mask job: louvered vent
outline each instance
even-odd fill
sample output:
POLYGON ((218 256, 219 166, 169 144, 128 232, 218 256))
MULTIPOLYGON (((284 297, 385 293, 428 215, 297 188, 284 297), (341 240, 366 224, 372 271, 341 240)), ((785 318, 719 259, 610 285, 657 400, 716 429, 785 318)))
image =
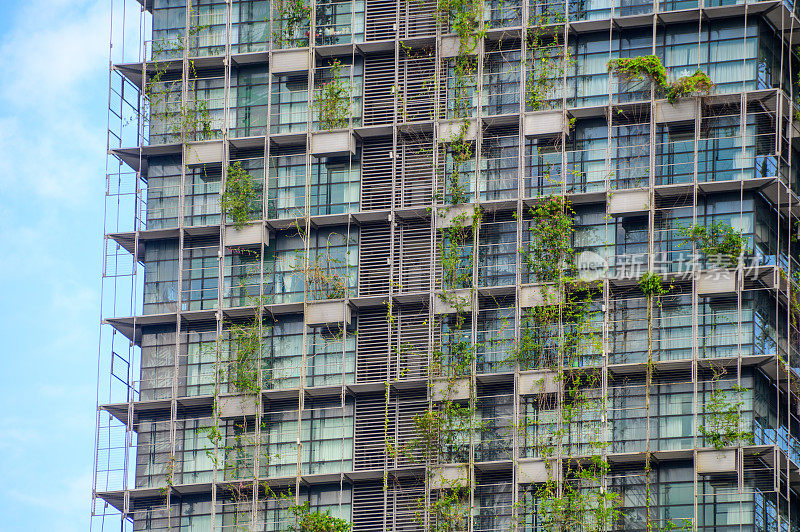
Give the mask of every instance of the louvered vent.
POLYGON ((424 484, 416 481, 397 479, 389 488, 389 494, 388 492, 390 513, 387 517, 387 523, 386 530, 393 532, 418 532, 423 529, 416 518, 419 506, 418 501, 425 496, 424 484))
POLYGON ((400 4, 401 8, 400 19, 400 37, 404 38, 435 35, 436 31, 436 23, 435 18, 436 0, 402 0, 400 4))
POLYGON ((433 120, 435 94, 432 88, 435 87, 435 58, 432 52, 420 50, 403 51, 400 58, 398 83, 399 89, 397 110, 398 114, 397 119, 400 123, 433 120))
POLYGON ((401 396, 393 398, 389 411, 396 419, 390 419, 391 439, 401 447, 410 448, 410 455, 406 453, 400 453, 395 459, 395 467, 414 467, 425 461, 421 449, 409 445, 418 435, 415 428, 414 417, 422 414, 428 409, 428 402, 425 395, 413 396, 415 397, 401 396))
POLYGON ((387 368, 389 343, 388 338, 388 323, 385 309, 381 307, 370 309, 363 309, 359 312, 358 321, 357 350, 357 365, 356 378, 357 382, 381 382, 387 379, 387 368))
POLYGON ((396 312, 392 342, 393 346, 392 355, 392 369, 393 377, 398 380, 406 380, 425 379, 427 375, 428 331, 427 323, 428 317, 428 308, 424 306, 404 306, 396 312))
POLYGON ((406 208, 420 206, 426 206, 431 203, 433 191, 433 143, 431 137, 426 136, 419 138, 407 138, 403 140, 399 148, 400 156, 402 160, 402 173, 396 191, 396 208, 406 208))
POLYGON ((396 242, 395 249, 399 251, 399 257, 396 256, 394 274, 397 290, 402 293, 426 291, 430 288, 431 231, 429 222, 425 221, 401 223, 395 233, 396 242))
POLYGON ((359 284, 359 297, 388 295, 389 291, 390 275, 389 259, 390 251, 390 230, 388 224, 371 224, 360 227, 359 284))
POLYGON ((392 178, 392 141, 390 137, 364 140, 362 151, 361 205, 363 210, 387 210, 391 208, 392 178))
POLYGON ((394 97, 392 89, 395 82, 394 61, 394 54, 383 54, 365 56, 364 71, 364 108, 363 113, 365 126, 384 124, 391 124, 394 110, 394 97))
POLYGON ((384 394, 365 397, 358 397, 356 403, 355 438, 355 470, 383 470, 385 461, 387 456, 385 446, 385 428, 386 412, 384 394))
POLYGON ((353 486, 352 517, 353 530, 356 532, 381 532, 385 529, 383 527, 384 515, 384 495, 382 486, 379 484, 357 484, 353 486))
POLYGON ((395 35, 396 26, 397 4, 396 0, 367 0, 366 5, 366 41, 388 40, 393 39, 395 35))

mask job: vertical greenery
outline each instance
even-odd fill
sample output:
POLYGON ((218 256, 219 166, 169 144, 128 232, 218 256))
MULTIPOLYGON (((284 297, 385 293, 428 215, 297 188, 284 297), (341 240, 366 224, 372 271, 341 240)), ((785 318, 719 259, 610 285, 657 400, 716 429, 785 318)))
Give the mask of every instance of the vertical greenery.
POLYGON ((225 185, 221 200, 221 209, 228 221, 232 221, 237 230, 245 226, 257 209, 257 203, 260 199, 255 187, 252 176, 243 169, 241 162, 237 161, 228 167, 225 185))
POLYGON ((279 18, 277 27, 273 27, 273 38, 278 48, 304 46, 308 44, 308 32, 305 37, 297 35, 305 28, 308 28, 311 14, 311 7, 306 4, 305 0, 277 0, 274 4, 279 18))
POLYGON ((718 450, 730 445, 741 443, 754 444, 754 432, 744 430, 744 423, 742 419, 742 409, 744 405, 742 394, 748 391, 744 387, 737 385, 730 390, 724 390, 719 385, 719 381, 724 374, 724 368, 712 367, 714 374, 712 381, 712 389, 703 407, 703 415, 704 421, 702 425, 698 426, 698 431, 714 448, 718 450))
POLYGON ((338 59, 333 61, 330 68, 330 80, 325 82, 316 90, 313 104, 321 129, 337 129, 347 127, 351 114, 350 100, 352 91, 350 81, 342 75, 342 65, 338 59))

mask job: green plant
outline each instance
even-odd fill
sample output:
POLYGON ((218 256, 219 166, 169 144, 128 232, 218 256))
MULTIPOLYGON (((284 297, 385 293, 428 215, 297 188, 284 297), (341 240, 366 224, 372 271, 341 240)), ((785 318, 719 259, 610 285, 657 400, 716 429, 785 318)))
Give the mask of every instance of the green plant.
POLYGON ((309 300, 340 299, 347 297, 349 289, 348 284, 349 278, 347 257, 350 253, 349 248, 351 241, 344 235, 333 233, 328 234, 323 247, 308 249, 308 235, 306 230, 297 219, 295 226, 303 243, 302 248, 296 251, 294 259, 290 266, 295 273, 301 276, 305 285, 309 300), (342 246, 345 250, 341 251, 342 246))
POLYGON ((708 75, 699 69, 695 73, 689 76, 685 76, 680 78, 674 82, 670 83, 666 96, 666 98, 670 103, 674 103, 678 98, 693 94, 699 94, 708 95, 715 86, 708 75))
POLYGON ((229 382, 238 393, 257 394, 260 390, 260 384, 258 374, 258 367, 261 357, 262 334, 260 320, 257 316, 250 322, 231 325, 228 330, 228 334, 230 341, 230 360, 228 368, 229 382))
POLYGON ((692 75, 682 77, 672 83, 668 81, 666 70, 658 57, 653 55, 647 55, 630 58, 620 58, 610 60, 607 65, 610 72, 614 72, 620 79, 627 81, 634 81, 648 79, 655 84, 656 88, 665 91, 668 102, 674 103, 678 98, 692 94, 707 94, 712 90, 714 85, 709 76, 699 69, 692 75))
POLYGON ((648 79, 660 88, 668 87, 668 82, 666 70, 658 57, 653 55, 646 55, 637 57, 611 59, 607 65, 609 71, 613 72, 622 79, 626 81, 635 81, 648 79))
POLYGON ((741 256, 747 251, 747 239, 741 232, 718 220, 708 225, 696 225, 680 228, 679 232, 683 236, 685 245, 694 244, 705 256, 710 263, 719 267, 733 267, 737 265, 741 256))
POLYGON ((298 36, 298 34, 304 27, 308 27, 311 13, 311 7, 307 5, 304 0, 278 0, 274 4, 278 14, 278 27, 273 29, 273 38, 279 48, 297 46, 303 46, 307 44, 308 40, 307 36, 298 36))
POLYGON ((639 280, 639 288, 646 297, 656 297, 668 293, 669 290, 663 285, 661 277, 658 274, 650 272, 645 272, 639 280))
POLYGON ((224 190, 221 200, 221 210, 237 229, 243 228, 257 210, 256 205, 259 199, 252 177, 243 169, 241 162, 237 161, 228 167, 224 190))
MULTIPOLYGON (((465 225, 469 215, 463 213, 454 217, 449 227, 444 228, 439 231, 439 238, 437 244, 439 258, 442 270, 442 288, 446 299, 448 290, 472 287, 472 269, 473 253, 472 246, 473 228, 478 222, 480 216, 473 216, 473 224, 465 225)), ((457 296, 452 294, 447 302, 458 306, 457 296)))
POLYGON ((558 33, 554 33, 551 29, 544 28, 542 24, 534 24, 532 29, 528 36, 528 47, 529 53, 526 86, 526 104, 529 110, 536 111, 543 109, 548 100, 554 97, 557 83, 561 80, 568 67, 574 63, 569 50, 564 51, 563 42, 558 33))
POLYGON ((563 270, 571 270, 574 265, 574 251, 572 247, 573 221, 574 212, 566 199, 559 196, 550 196, 544 198, 530 209, 529 246, 522 254, 525 267, 532 279, 539 282, 553 282, 558 280, 559 276, 563 270))
POLYGON ((289 510, 294 517, 294 522, 291 529, 294 532, 347 532, 351 530, 352 526, 350 523, 344 520, 330 515, 330 511, 323 512, 317 511, 310 511, 310 504, 307 500, 306 503, 290 506, 289 510))
POLYGON ((754 434, 750 431, 745 431, 741 417, 741 410, 744 405, 741 395, 748 390, 740 386, 734 386, 730 391, 724 390, 715 385, 709 396, 703 408, 704 414, 704 424, 697 427, 699 433, 707 439, 716 450, 740 442, 754 444, 754 434))
POLYGON ((351 87, 349 80, 342 76, 342 65, 339 60, 334 60, 330 68, 330 80, 322 84, 315 92, 313 107, 316 110, 321 129, 335 129, 347 127, 351 113, 350 109, 351 87))
POLYGON ((474 51, 477 45, 477 37, 482 37, 483 33, 480 26, 483 15, 483 0, 437 0, 436 16, 439 23, 448 28, 459 37, 460 45, 459 55, 469 54, 474 51))

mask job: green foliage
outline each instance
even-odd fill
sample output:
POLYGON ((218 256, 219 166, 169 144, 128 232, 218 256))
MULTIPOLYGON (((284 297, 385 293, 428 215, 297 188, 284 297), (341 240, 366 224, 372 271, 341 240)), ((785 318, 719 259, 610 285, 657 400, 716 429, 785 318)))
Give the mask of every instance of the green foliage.
POLYGON ((707 226, 703 225, 696 225, 681 228, 680 233, 684 238, 684 244, 694 244, 712 265, 729 268, 737 265, 740 258, 746 251, 747 245, 747 239, 741 232, 734 229, 729 225, 718 221, 707 226))
POLYGON ((607 64, 609 71, 613 72, 622 79, 628 81, 636 81, 646 79, 650 79, 658 88, 665 88, 669 86, 666 71, 660 59, 654 55, 646 55, 637 57, 612 59, 607 64))
POLYGON ((750 444, 754 444, 754 436, 752 432, 743 430, 743 423, 741 417, 741 410, 744 405, 742 394, 747 390, 740 386, 734 386, 732 390, 728 391, 715 387, 710 394, 708 400, 703 407, 705 424, 698 426, 698 431, 718 450, 738 442, 744 442, 750 444))
POLYGON ((249 221, 256 210, 255 206, 259 199, 252 177, 242 168, 241 163, 238 161, 228 166, 224 192, 221 199, 221 209, 228 220, 233 222, 236 229, 241 229, 249 221))
POLYGON ((347 272, 348 267, 347 260, 349 250, 344 252, 344 258, 336 257, 333 240, 339 238, 346 247, 350 242, 347 237, 338 233, 332 233, 328 235, 324 247, 306 252, 308 240, 307 234, 298 221, 296 225, 298 232, 304 243, 302 248, 297 250, 293 261, 290 266, 296 274, 301 274, 306 285, 309 300, 342 299, 346 297, 349 291, 347 272))
POLYGON ((477 37, 483 36, 480 30, 481 21, 483 17, 483 0, 437 0, 436 16, 437 20, 442 26, 446 26, 459 37, 460 45, 459 55, 469 54, 474 51, 477 46, 477 37))
POLYGON ((698 69, 695 73, 689 76, 685 76, 680 78, 674 82, 670 83, 667 91, 666 98, 670 103, 674 103, 679 98, 693 94, 697 94, 708 95, 715 85, 707 74, 698 69))
MULTIPOLYGON (((430 518, 429 532, 463 532, 469 528, 470 509, 469 500, 469 488, 460 486, 455 486, 447 490, 442 490, 438 492, 431 502, 428 511, 430 518)), ((421 499, 418 503, 418 510, 415 515, 415 519, 421 526, 425 524, 422 501, 421 499)))
MULTIPOLYGON (((411 458, 419 459, 425 462, 435 462, 441 460, 448 462, 456 462, 467 458, 468 453, 467 449, 470 433, 481 429, 483 425, 475 419, 475 406, 449 401, 442 401, 436 409, 415 415, 413 419, 415 437, 409 441, 405 448, 407 455, 411 458)), ((452 380, 449 385, 454 386, 456 381, 452 380)))
POLYGON ((310 504, 307 500, 305 503, 291 506, 289 510, 294 517, 294 522, 290 530, 294 532, 350 532, 352 525, 344 520, 330 515, 330 512, 310 511, 310 504))
POLYGON ((669 289, 663 285, 661 277, 658 274, 650 272, 645 272, 639 280, 639 288, 646 297, 657 297, 668 293, 669 289))
POLYGON ((658 57, 653 55, 647 55, 630 58, 621 58, 610 60, 607 65, 609 70, 625 81, 634 81, 648 79, 653 82, 658 89, 665 91, 667 100, 671 103, 675 103, 678 98, 692 94, 702 94, 706 95, 712 90, 714 85, 709 76, 698 69, 693 75, 681 77, 673 83, 668 81, 666 70, 658 57))
POLYGON ((464 140, 469 127, 469 122, 465 121, 461 125, 457 134, 451 141, 449 145, 449 153, 452 165, 450 173, 446 178, 446 191, 450 202, 453 206, 468 201, 468 183, 462 183, 461 176, 462 170, 473 160, 474 154, 474 148, 471 142, 464 140))
MULTIPOLYGON (((610 530, 612 526, 621 516, 622 499, 619 494, 601 488, 601 477, 607 473, 610 467, 608 463, 598 455, 591 455, 587 463, 582 464, 568 459, 563 473, 565 477, 564 481, 551 480, 535 489, 534 495, 538 503, 537 511, 541 530, 545 532, 563 532, 579 530, 585 532, 603 532, 610 530)), ((554 470, 559 464, 547 462, 551 470, 550 477, 560 477, 554 470)))
POLYGON ((242 324, 234 324, 229 327, 228 332, 230 343, 230 359, 228 373, 230 383, 238 393, 257 394, 261 388, 258 376, 258 367, 261 357, 262 334, 260 320, 256 316, 252 321, 242 324))
POLYGON ((530 209, 531 220, 530 225, 530 242, 527 250, 523 250, 522 257, 526 268, 532 279, 538 282, 553 282, 558 280, 563 269, 570 270, 574 265, 574 251, 571 245, 573 229, 573 217, 574 213, 567 199, 559 196, 550 196, 545 198, 530 209))
MULTIPOLYGON (((470 287, 472 283, 472 231, 471 226, 466 226, 459 220, 455 220, 452 226, 441 230, 439 240, 437 244, 442 272, 442 287, 445 291, 450 290, 470 287)), ((446 301, 452 304, 458 305, 458 301, 446 301)))
POLYGON ((304 46, 308 44, 308 38, 297 35, 304 28, 308 28, 311 14, 311 7, 306 4, 304 0, 278 0, 273 4, 277 10, 279 20, 278 27, 273 29, 273 38, 278 48, 304 46))
POLYGON ((565 52, 561 39, 558 34, 544 28, 540 24, 536 24, 529 35, 528 40, 529 59, 526 84, 526 103, 529 110, 536 111, 543 109, 547 101, 555 96, 556 83, 560 81, 566 71, 567 67, 574 63, 569 51, 565 52))
POLYGON ((316 89, 313 104, 321 129, 335 129, 347 127, 351 113, 350 109, 351 87, 349 80, 342 75, 342 65, 339 60, 334 60, 330 68, 330 80, 324 83, 316 89))

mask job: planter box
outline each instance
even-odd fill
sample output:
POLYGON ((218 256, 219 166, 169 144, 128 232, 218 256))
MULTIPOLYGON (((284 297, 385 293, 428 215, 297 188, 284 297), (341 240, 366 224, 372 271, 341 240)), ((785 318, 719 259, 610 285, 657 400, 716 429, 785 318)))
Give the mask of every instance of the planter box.
POLYGON ((472 225, 475 211, 475 206, 471 204, 461 204, 459 205, 444 207, 436 209, 435 214, 434 226, 438 229, 446 229, 452 227, 457 219, 463 227, 468 227, 472 225))
POLYGON ((224 237, 224 244, 227 246, 238 246, 259 245, 263 242, 269 244, 269 233, 265 231, 262 223, 248 224, 239 229, 231 225, 225 226, 224 237))
MULTIPOLYGON (((460 55, 461 43, 460 38, 456 35, 441 36, 439 52, 440 57, 445 58, 452 58, 460 55)), ((483 41, 473 37, 466 43, 465 50, 468 55, 483 55, 483 41)))
POLYGON ((700 272, 697 277, 697 290, 698 296, 723 295, 732 294, 736 293, 736 270, 718 269, 700 272))
POLYGON ((441 292, 434 294, 433 299, 434 314, 438 315, 445 314, 455 314, 458 312, 455 303, 461 303, 461 312, 470 312, 472 303, 472 294, 470 289, 466 288, 464 289, 453 290, 448 292, 448 297, 451 301, 443 301, 441 292))
POLYGON ((321 132, 312 133, 311 138, 311 154, 317 157, 340 155, 355 154, 356 150, 356 145, 354 135, 349 131, 345 130, 343 131, 321 132))
POLYGON ((351 309, 345 300, 333 300, 330 301, 307 303, 306 310, 306 325, 312 327, 349 325, 351 322, 351 309))
POLYGON ((560 111, 543 111, 537 112, 525 113, 523 117, 523 128, 525 136, 533 136, 559 134, 563 133, 566 129, 566 118, 564 112, 560 111))
POLYGON ((248 417, 256 416, 257 406, 257 397, 250 395, 232 395, 230 396, 221 396, 219 399, 219 413, 221 418, 226 419, 248 417))
POLYGON ((735 473, 737 470, 737 453, 736 449, 726 449, 722 450, 697 451, 697 471, 702 474, 725 473, 735 473))
POLYGON ((558 381, 556 372, 547 370, 534 370, 520 372, 518 386, 519 395, 532 395, 558 393, 562 387, 562 383, 558 381))
POLYGON ((463 120, 445 121, 439 122, 438 129, 438 141, 441 143, 450 143, 458 139, 465 123, 467 124, 464 134, 463 140, 468 141, 476 141, 478 128, 476 119, 472 118, 463 120))
POLYGON ((517 465, 517 482, 521 484, 536 483, 546 483, 551 480, 558 482, 561 476, 557 460, 552 460, 546 461, 542 459, 520 459, 517 465))
POLYGON ((629 190, 619 190, 608 194, 607 203, 607 211, 609 215, 618 217, 642 215, 649 212, 650 196, 648 189, 631 189, 629 190))
POLYGON ((655 104, 656 123, 679 122, 683 122, 694 121, 698 114, 697 98, 684 98, 671 105, 668 101, 660 101, 655 104))
POLYGON ((467 487, 473 484, 473 477, 472 477, 469 464, 445 464, 437 466, 432 472, 430 480, 430 488, 437 490, 459 487, 467 487))
POLYGON ((434 401, 464 401, 469 399, 470 393, 470 377, 461 377, 453 379, 435 379, 430 387, 431 399, 434 401))
POLYGON ((558 291, 557 285, 522 285, 519 291, 519 300, 521 308, 527 308, 551 305, 557 305, 562 303, 563 299, 563 294, 558 291))
POLYGON ((224 152, 224 145, 222 141, 207 141, 205 142, 195 142, 184 145, 184 160, 186 165, 195 165, 215 163, 222 163, 224 152))
POLYGON ((310 54, 308 48, 297 49, 277 50, 272 52, 270 68, 270 72, 275 74, 280 73, 307 72, 310 68, 310 54))

